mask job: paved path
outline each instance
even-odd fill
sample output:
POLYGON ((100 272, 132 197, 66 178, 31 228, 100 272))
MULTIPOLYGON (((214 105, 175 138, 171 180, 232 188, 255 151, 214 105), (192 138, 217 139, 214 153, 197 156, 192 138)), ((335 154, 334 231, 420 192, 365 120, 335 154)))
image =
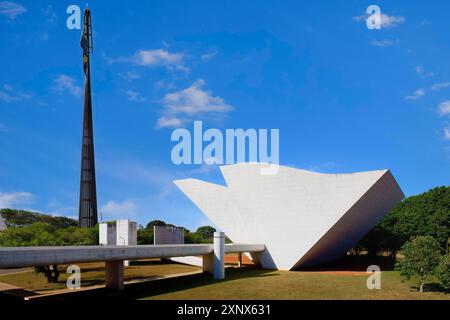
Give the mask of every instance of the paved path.
POLYGON ((33 268, 32 268, 26 267, 28 268, 24 268, 6 269, 0 269, 0 276, 5 275, 7 275, 19 273, 28 272, 33 270, 33 268))
POLYGON ((21 289, 22 288, 13 285, 1 282, 0 283, 0 292, 5 291, 17 289, 21 289))

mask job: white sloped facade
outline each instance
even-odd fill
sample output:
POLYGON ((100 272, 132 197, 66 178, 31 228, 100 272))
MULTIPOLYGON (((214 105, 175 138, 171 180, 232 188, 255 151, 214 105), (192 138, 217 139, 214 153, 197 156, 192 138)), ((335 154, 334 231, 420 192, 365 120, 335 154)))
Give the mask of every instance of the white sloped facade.
POLYGON ((265 164, 253 163, 242 163, 220 167, 227 185, 223 186, 194 179, 176 180, 175 184, 235 243, 265 243, 267 251, 259 257, 262 268, 271 268, 287 270, 314 265, 340 257, 361 238, 405 196, 389 170, 382 170, 345 174, 324 174, 282 166, 275 175, 261 175, 261 169, 265 164))

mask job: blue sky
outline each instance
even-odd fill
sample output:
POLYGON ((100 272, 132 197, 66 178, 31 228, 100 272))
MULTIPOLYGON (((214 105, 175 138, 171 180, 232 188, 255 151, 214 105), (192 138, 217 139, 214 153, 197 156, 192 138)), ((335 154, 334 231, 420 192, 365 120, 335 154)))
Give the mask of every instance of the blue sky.
MULTIPOLYGON (((280 130, 280 163, 319 172, 338 173, 390 168, 406 195, 418 194, 438 185, 450 185, 450 55, 450 3, 446 1, 392 1, 385 1, 191 1, 90 1, 94 32, 94 52, 91 56, 98 199, 103 219, 130 218, 143 224, 155 218, 193 229, 210 221, 171 183, 175 179, 193 177, 218 182, 222 181, 218 167, 203 165, 174 165, 171 160, 171 150, 175 144, 170 139, 173 128, 183 126, 192 130, 192 120, 202 120, 204 128, 274 128, 280 130), (379 4, 383 15, 381 30, 369 30, 365 23, 365 11, 369 4, 379 4)), ((67 5, 77 4, 84 9, 85 1, 0 1, 0 56, 2 63, 0 75, 0 207, 26 208, 58 215, 77 217, 80 162, 83 80, 79 30, 67 30, 67 5)))

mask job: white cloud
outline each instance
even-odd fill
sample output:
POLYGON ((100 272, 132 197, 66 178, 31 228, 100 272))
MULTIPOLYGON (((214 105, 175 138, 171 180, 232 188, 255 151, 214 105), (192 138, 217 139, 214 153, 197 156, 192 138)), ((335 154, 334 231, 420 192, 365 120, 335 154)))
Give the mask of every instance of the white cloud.
POLYGON ((382 40, 372 40, 370 43, 371 45, 379 47, 387 47, 392 46, 397 43, 397 40, 393 41, 394 40, 384 39, 382 40))
POLYGON ((450 115, 450 100, 447 101, 445 101, 439 104, 438 108, 438 112, 440 116, 450 115))
POLYGON ((172 81, 159 80, 154 83, 154 88, 160 90, 158 89, 162 89, 171 90, 176 88, 176 86, 173 81, 172 81))
POLYGON ((134 218, 136 215, 136 206, 134 202, 130 200, 126 200, 122 202, 118 202, 111 200, 106 203, 101 209, 102 214, 105 214, 106 219, 116 218, 120 219, 129 218, 134 218))
POLYGON ((82 88, 76 85, 76 83, 75 79, 67 75, 61 74, 54 81, 54 89, 60 92, 68 91, 66 92, 68 92, 75 97, 79 98, 81 97, 83 92, 82 88))
POLYGON ((141 76, 138 72, 132 71, 127 71, 129 72, 119 74, 122 78, 130 82, 134 80, 140 79, 141 77, 141 76))
POLYGON ((416 66, 415 68, 415 72, 420 75, 423 77, 421 78, 426 78, 435 76, 436 75, 432 72, 424 72, 426 71, 424 67, 422 66, 416 66))
POLYGON ((417 72, 415 73, 422 74, 424 73, 424 69, 423 66, 416 66, 415 71, 417 72))
POLYGON ((417 26, 422 27, 428 26, 432 24, 431 22, 425 19, 426 20, 422 20, 419 24, 419 25, 417 26))
POLYGON ((146 100, 145 98, 141 96, 140 92, 135 91, 131 90, 127 90, 126 93, 127 96, 129 101, 140 102, 142 102, 146 100))
POLYGON ((401 16, 390 16, 385 14, 381 14, 381 27, 384 28, 389 28, 394 27, 404 22, 405 20, 405 18, 401 16))
POLYGON ((421 88, 417 90, 416 90, 413 95, 407 96, 406 95, 405 100, 415 100, 425 95, 425 90, 421 88))
POLYGON ((47 40, 51 37, 50 36, 47 32, 43 32, 38 35, 38 40, 40 41, 44 41, 42 42, 49 41, 47 40))
MULTIPOLYGON (((403 16, 390 16, 385 14, 381 14, 380 19, 381 28, 391 28, 397 26, 402 23, 406 20, 403 16)), ((363 14, 365 15, 355 16, 354 15, 353 20, 357 22, 361 22, 363 21, 365 22, 369 16, 369 14, 363 14)))
POLYGON ((13 87, 12 86, 8 84, 4 84, 2 88, 2 90, 0 90, 0 100, 5 102, 8 103, 15 102, 31 98, 31 95, 28 94, 20 91, 15 91, 13 87))
POLYGON ((232 106, 225 103, 224 99, 218 96, 213 96, 211 92, 203 89, 205 82, 202 78, 193 83, 190 87, 177 92, 165 94, 163 101, 166 111, 171 114, 184 113, 184 114, 193 115, 201 113, 217 112, 221 113, 233 110, 232 106))
POLYGON ((0 14, 5 16, 12 20, 13 20, 18 16, 26 12, 27 10, 25 7, 17 3, 12 2, 8 1, 3 1, 1 2, 0 3, 0 14))
POLYGON ((185 121, 179 118, 175 117, 170 117, 162 116, 158 118, 156 126, 157 129, 166 127, 170 128, 174 128, 179 127, 183 125, 185 121))
POLYGON ((437 83, 432 85, 431 89, 433 90, 437 90, 444 89, 448 87, 450 87, 450 82, 443 82, 441 83, 437 83))
POLYGON ((53 216, 62 216, 70 218, 76 220, 78 220, 78 207, 76 206, 59 206, 50 210, 50 214, 53 216))
POLYGON ((199 166, 200 167, 187 171, 188 175, 199 174, 208 174, 219 169, 219 166, 215 163, 218 162, 218 159, 214 158, 208 158, 206 159, 205 159, 204 163, 199 166))
MULTIPOLYGON (((161 128, 166 124, 173 126, 177 121, 181 121, 179 115, 190 117, 201 114, 224 114, 233 110, 233 107, 225 102, 224 99, 218 96, 213 96, 212 92, 203 89, 205 82, 203 79, 197 79, 190 87, 173 93, 166 94, 162 100, 164 107, 164 115, 158 119, 157 128, 161 128)), ((186 122, 189 119, 185 119, 186 122)))
POLYGON ((10 193, 0 193, 0 208, 13 208, 19 206, 23 206, 33 202, 33 201, 35 197, 32 193, 28 192, 12 192, 10 193))
POLYGON ((110 59, 110 63, 119 62, 129 62, 137 66, 154 67, 158 66, 162 66, 167 68, 171 70, 180 70, 188 72, 190 69, 184 65, 185 61, 185 55, 181 53, 172 53, 164 49, 157 49, 153 50, 139 50, 133 55, 131 57, 125 58, 110 59))
POLYGON ((446 127, 445 129, 444 127, 444 137, 446 140, 450 140, 450 127, 446 127))
POLYGON ((47 18, 47 21, 52 24, 56 22, 57 16, 57 15, 52 6, 53 5, 49 5, 44 9, 42 11, 47 18))
POLYGON ((206 53, 200 56, 201 60, 205 62, 210 60, 219 52, 215 51, 211 51, 213 52, 206 53))

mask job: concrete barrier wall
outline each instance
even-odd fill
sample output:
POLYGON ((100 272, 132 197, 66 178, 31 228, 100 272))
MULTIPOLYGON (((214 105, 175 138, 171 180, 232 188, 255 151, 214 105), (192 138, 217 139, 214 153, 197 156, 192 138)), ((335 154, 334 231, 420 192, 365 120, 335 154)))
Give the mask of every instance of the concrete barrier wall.
POLYGON ((156 226, 155 224, 154 229, 154 243, 155 245, 164 244, 184 244, 184 228, 182 227, 166 226, 156 226))
MULTIPOLYGON (((183 245, 151 245, 117 246, 83 246, 61 247, 6 247, 0 248, 0 269, 57 264, 62 264, 82 262, 95 262, 125 260, 133 260, 149 258, 162 258, 211 255, 213 252, 213 244, 185 244, 183 245)), ((264 245, 231 244, 225 246, 225 253, 238 252, 242 250, 253 252, 264 250, 264 245)))

